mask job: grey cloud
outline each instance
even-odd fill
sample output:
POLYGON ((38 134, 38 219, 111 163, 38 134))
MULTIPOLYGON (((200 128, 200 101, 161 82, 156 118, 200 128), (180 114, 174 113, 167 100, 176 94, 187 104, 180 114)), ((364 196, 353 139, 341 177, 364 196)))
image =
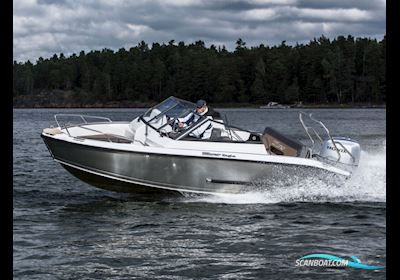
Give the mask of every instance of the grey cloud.
POLYGON ((299 0, 298 7, 303 8, 316 8, 320 9, 335 8, 340 8, 344 9, 355 8, 366 10, 385 9, 385 1, 381 1, 377 0, 373 1, 359 0, 306 0, 299 0))
POLYGON ((250 9, 262 8, 275 7, 288 5, 290 3, 295 3, 295 0, 291 1, 264 1, 238 0, 229 1, 229 0, 223 1, 209 1, 204 4, 200 9, 211 10, 220 10, 233 12, 237 11, 252 10, 250 9))
POLYGON ((270 0, 236 0, 232 1, 168 0, 134 1, 91 0, 81 1, 65 0, 61 1, 51 0, 14 0, 14 59, 21 61, 29 59, 34 62, 39 56, 48 57, 56 53, 72 54, 84 50, 110 48, 116 50, 122 47, 136 46, 142 39, 150 44, 154 42, 165 43, 172 39, 189 43, 199 40, 205 41, 206 45, 224 45, 229 49, 234 49, 236 40, 240 37, 247 42, 247 46, 255 46, 262 43, 266 45, 278 44, 284 40, 288 43, 305 42, 322 35, 333 37, 344 35, 382 37, 385 33, 385 2, 381 0, 371 1, 360 1, 350 0, 344 1, 288 0, 284 1, 270 0))
POLYGON ((37 0, 37 3, 41 5, 52 5, 50 4, 59 5, 64 5, 68 3, 68 1, 66 0, 37 0))

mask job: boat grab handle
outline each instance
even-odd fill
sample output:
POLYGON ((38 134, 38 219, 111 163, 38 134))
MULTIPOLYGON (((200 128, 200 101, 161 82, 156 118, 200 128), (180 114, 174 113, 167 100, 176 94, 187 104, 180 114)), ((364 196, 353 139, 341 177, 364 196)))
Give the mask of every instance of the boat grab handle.
POLYGON ((87 115, 75 114, 55 114, 54 117, 58 127, 62 128, 64 127, 70 137, 73 137, 70 133, 68 129, 68 124, 66 124, 60 125, 60 123, 58 119, 60 117, 80 117, 82 120, 84 124, 86 124, 91 123, 87 121, 86 118, 90 118, 94 119, 105 120, 109 122, 113 122, 112 121, 110 118, 104 117, 87 115))
POLYGON ((59 128, 60 127, 61 127, 58 120, 58 117, 80 117, 83 121, 85 123, 89 123, 86 119, 86 118, 90 118, 95 119, 105 120, 109 122, 111 122, 113 121, 109 118, 97 116, 86 115, 76 114, 55 114, 54 117, 56 122, 59 128))

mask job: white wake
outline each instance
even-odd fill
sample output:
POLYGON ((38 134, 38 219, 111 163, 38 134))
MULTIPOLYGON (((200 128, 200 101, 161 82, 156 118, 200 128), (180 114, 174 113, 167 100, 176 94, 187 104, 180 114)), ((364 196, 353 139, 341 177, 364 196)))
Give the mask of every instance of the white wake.
POLYGON ((357 201, 380 202, 386 202, 386 143, 384 142, 382 148, 376 151, 370 152, 362 151, 358 168, 356 169, 351 178, 339 185, 330 185, 323 181, 316 178, 309 178, 300 182, 302 183, 297 182, 291 185, 279 186, 279 184, 260 191, 254 191, 238 194, 218 194, 209 196, 193 197, 184 198, 184 202, 228 203, 226 204, 254 204, 261 203, 263 204, 285 202, 348 202, 357 201))

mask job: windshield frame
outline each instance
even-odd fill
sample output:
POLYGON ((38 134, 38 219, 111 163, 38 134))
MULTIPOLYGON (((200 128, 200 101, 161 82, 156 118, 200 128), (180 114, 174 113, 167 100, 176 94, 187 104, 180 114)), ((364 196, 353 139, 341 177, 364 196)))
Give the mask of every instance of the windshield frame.
MULTIPOLYGON (((206 116, 198 114, 195 110, 197 104, 171 96, 160 103, 148 109, 146 112, 139 116, 139 119, 147 126, 158 132, 160 135, 164 135, 174 140, 178 141, 186 137, 193 131, 208 121, 224 125, 226 130, 230 133, 236 133, 232 130, 237 130, 254 134, 261 134, 259 132, 255 132, 235 126, 231 125, 227 123, 208 118, 206 116), (189 113, 197 114, 200 118, 196 122, 189 126, 185 129, 178 133, 175 138, 170 137, 166 132, 162 130, 165 126, 173 124, 177 119, 189 113), (157 128, 150 124, 150 122, 163 116, 168 112, 179 105, 179 104, 184 105, 185 109, 178 116, 172 117, 164 124, 158 128, 157 128), (158 108, 170 100, 176 101, 176 103, 170 107, 165 109, 155 116, 148 120, 143 119, 145 116, 154 109, 158 108)), ((234 142, 239 142, 232 140, 232 135, 230 135, 231 141, 234 142)))

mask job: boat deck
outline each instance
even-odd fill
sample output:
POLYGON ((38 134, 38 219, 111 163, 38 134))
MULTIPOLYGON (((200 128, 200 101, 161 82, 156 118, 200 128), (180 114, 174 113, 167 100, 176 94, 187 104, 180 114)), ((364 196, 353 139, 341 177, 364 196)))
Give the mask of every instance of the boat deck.
POLYGON ((85 139, 86 139, 102 141, 120 143, 132 143, 133 141, 121 136, 118 136, 118 135, 103 133, 105 134, 99 134, 80 136, 76 138, 85 139))

